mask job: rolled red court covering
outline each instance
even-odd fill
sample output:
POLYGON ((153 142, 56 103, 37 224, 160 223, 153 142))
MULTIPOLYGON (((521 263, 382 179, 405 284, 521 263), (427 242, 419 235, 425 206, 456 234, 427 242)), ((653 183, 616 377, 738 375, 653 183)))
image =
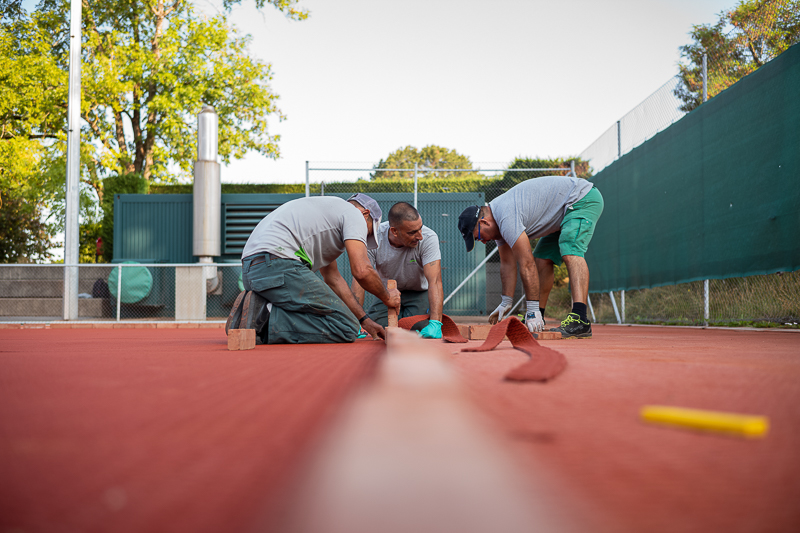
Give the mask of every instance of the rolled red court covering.
POLYGON ((484 343, 477 347, 464 348, 462 352, 480 352, 493 350, 507 335, 513 347, 528 354, 532 359, 507 373, 504 379, 512 381, 547 381, 553 379, 563 372, 567 364, 565 356, 559 352, 540 345, 533 337, 526 327, 515 317, 509 317, 492 327, 484 343))

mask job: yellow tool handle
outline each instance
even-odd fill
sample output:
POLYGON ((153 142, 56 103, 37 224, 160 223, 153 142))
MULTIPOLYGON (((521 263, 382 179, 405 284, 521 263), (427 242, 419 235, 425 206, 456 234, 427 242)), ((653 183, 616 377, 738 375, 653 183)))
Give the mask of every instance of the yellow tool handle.
POLYGON ((664 406, 649 405, 641 408, 641 417, 644 421, 662 424, 683 426, 701 430, 729 433, 747 437, 764 437, 769 430, 769 421, 767 417, 763 416, 746 415, 722 412, 664 406))

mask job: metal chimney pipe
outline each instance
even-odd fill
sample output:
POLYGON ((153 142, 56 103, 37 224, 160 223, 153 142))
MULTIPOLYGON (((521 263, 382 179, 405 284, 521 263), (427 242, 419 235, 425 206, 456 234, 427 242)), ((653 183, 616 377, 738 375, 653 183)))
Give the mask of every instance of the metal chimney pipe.
POLYGON ((218 149, 218 115, 212 106, 205 105, 198 115, 198 139, 197 160, 194 167, 193 204, 193 255, 198 257, 199 262, 210 265, 203 268, 203 277, 206 281, 206 292, 216 292, 220 285, 217 269, 213 262, 213 257, 221 256, 221 194, 220 165, 217 161, 218 149))
POLYGON ((218 147, 218 117, 213 107, 206 105, 198 115, 198 153, 194 168, 193 203, 193 255, 198 256, 201 262, 212 262, 209 257, 220 256, 221 244, 221 196, 220 165, 217 161, 218 147))

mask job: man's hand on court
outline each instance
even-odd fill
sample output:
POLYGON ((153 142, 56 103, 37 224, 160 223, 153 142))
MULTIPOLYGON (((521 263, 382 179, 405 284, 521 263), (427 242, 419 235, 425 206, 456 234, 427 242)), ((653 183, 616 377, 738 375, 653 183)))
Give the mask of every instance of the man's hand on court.
POLYGON ((544 331, 544 320, 539 305, 539 301, 533 300, 526 301, 527 308, 525 318, 525 325, 531 333, 544 331))
POLYGON ((533 314, 526 314, 525 320, 525 324, 528 329, 531 333, 544 331, 544 323, 543 319, 539 313, 533 314))
POLYGON ((442 322, 435 320, 429 320, 428 325, 419 332, 420 337, 424 338, 435 339, 442 339, 442 322))
POLYGON ((384 341, 386 337, 386 333, 384 328, 379 324, 368 318, 363 322, 362 327, 365 331, 371 335, 373 340, 384 339, 384 341))
POLYGON ((401 304, 401 294, 399 290, 395 289, 388 289, 389 299, 383 303, 388 307, 397 309, 399 311, 401 304))
POLYGON ((511 297, 505 295, 501 295, 501 304, 489 315, 488 319, 489 323, 493 325, 497 323, 507 317, 513 304, 513 301, 511 297))

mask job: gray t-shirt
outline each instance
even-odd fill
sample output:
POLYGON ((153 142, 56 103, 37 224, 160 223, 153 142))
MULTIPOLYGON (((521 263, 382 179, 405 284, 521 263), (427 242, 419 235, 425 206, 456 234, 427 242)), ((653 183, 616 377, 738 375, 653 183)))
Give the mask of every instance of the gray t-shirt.
POLYGON ((338 197, 327 196, 299 198, 283 204, 264 218, 253 231, 243 249, 242 258, 261 252, 267 252, 283 258, 305 261, 311 265, 314 272, 335 261, 345 249, 344 240, 358 240, 366 244, 368 232, 367 225, 363 216, 355 206, 338 197))
POLYGON ((388 239, 389 222, 382 222, 379 228, 379 248, 367 252, 372 264, 376 269, 384 283, 389 279, 395 279, 399 291, 407 290, 422 291, 428 289, 428 282, 423 269, 424 265, 441 259, 438 236, 435 232, 426 226, 422 226, 422 232, 423 240, 414 248, 403 247, 397 248, 391 245, 388 239))
POLYGON ((584 179, 561 176, 546 176, 527 180, 518 184, 489 203, 493 217, 498 225, 502 238, 496 241, 499 246, 506 242, 512 247, 524 232, 531 238, 537 238, 560 230, 560 226, 566 212, 573 204, 583 198, 593 187, 592 183, 584 179))

